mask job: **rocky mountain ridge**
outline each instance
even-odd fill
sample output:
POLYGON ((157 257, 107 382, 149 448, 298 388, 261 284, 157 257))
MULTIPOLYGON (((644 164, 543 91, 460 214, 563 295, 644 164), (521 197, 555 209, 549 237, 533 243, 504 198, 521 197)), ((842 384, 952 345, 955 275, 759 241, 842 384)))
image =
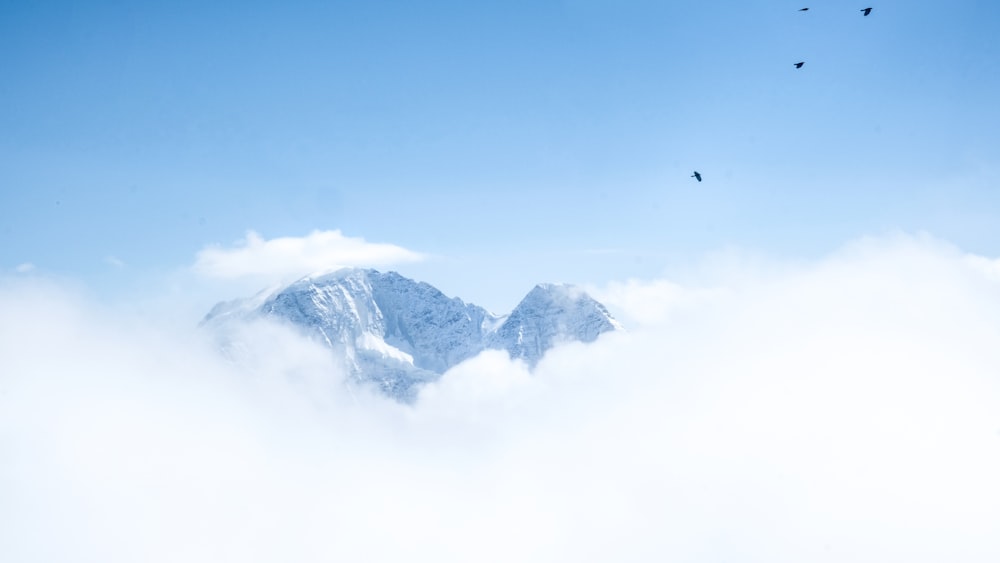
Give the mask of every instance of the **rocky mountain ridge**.
POLYGON ((253 298, 220 303, 204 318, 203 325, 220 326, 241 320, 267 318, 289 323, 333 350, 344 362, 348 372, 357 382, 375 384, 385 393, 399 400, 412 400, 420 384, 437 378, 451 367, 488 349, 502 350, 534 367, 547 351, 561 342, 575 341, 592 342, 603 333, 621 329, 604 306, 576 287, 564 284, 539 284, 507 315, 495 315, 481 307, 447 296, 429 284, 408 279, 395 272, 384 273, 371 269, 343 269, 332 273, 303 278, 287 286, 253 298))

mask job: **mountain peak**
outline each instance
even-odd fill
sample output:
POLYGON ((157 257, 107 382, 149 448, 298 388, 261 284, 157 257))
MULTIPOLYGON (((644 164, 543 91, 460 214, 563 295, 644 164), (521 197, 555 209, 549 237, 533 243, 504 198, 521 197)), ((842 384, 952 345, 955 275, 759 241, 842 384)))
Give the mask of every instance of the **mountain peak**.
POLYGON ((569 284, 543 283, 535 286, 518 305, 491 337, 492 347, 507 349, 512 357, 525 360, 531 366, 535 366, 547 350, 561 342, 572 340, 592 342, 602 333, 622 329, 621 325, 614 319, 603 305, 592 298, 581 288, 569 284))
POLYGON ((373 275, 379 274, 378 270, 353 267, 344 267, 335 269, 318 271, 301 278, 289 285, 316 283, 326 283, 337 280, 354 279, 363 279, 373 275))
POLYGON ((534 299, 541 299, 567 301, 574 301, 587 296, 586 292, 577 286, 564 283, 539 283, 526 296, 523 300, 534 299))
POLYGON ((346 367, 356 381, 376 384, 384 392, 400 400, 412 400, 419 384, 437 378, 448 369, 486 349, 502 349, 533 367, 552 346, 568 341, 593 342, 601 333, 621 328, 604 307, 575 285, 540 283, 532 289, 510 315, 503 317, 491 314, 483 308, 446 295, 427 283, 414 281, 395 272, 383 273, 373 269, 345 268, 307 276, 281 289, 249 299, 218 304, 206 317, 202 324, 215 324, 256 317, 273 318, 295 326, 325 345, 344 360, 346 367))

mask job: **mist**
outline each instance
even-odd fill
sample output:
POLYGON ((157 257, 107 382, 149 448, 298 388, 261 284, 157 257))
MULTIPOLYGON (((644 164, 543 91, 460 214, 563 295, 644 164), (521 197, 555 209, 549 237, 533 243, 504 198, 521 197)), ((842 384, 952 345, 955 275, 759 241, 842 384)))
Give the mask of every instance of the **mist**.
POLYGON ((783 562, 1000 561, 1000 330, 999 264, 925 235, 895 235, 857 240, 816 262, 746 260, 738 254, 712 260, 686 279, 627 280, 591 290, 629 329, 588 344, 567 344, 552 350, 533 371, 493 350, 460 364, 423 390, 414 405, 402 405, 347 383, 324 349, 284 327, 263 323, 245 326, 239 358, 219 352, 210 334, 170 318, 156 323, 123 307, 98 304, 77 289, 44 278, 21 276, 0 281, 0 554, 2 561, 250 561, 706 561, 783 562))

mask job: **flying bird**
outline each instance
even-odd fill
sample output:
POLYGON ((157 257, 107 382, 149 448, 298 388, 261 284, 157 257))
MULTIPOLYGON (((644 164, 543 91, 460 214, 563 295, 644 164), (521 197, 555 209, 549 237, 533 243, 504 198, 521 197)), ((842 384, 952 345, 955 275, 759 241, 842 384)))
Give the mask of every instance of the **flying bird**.
POLYGON ((701 182, 702 180, 701 174, 699 172, 695 171, 694 171, 693 175, 690 177, 692 177, 696 178, 698 182, 701 182))
POLYGON ((804 62, 798 62, 793 65, 797 68, 801 68, 804 64, 804 62))
POLYGON ((866 8, 859 11, 862 11, 864 16, 868 16, 871 13, 872 9, 873 8, 870 7, 866 8))

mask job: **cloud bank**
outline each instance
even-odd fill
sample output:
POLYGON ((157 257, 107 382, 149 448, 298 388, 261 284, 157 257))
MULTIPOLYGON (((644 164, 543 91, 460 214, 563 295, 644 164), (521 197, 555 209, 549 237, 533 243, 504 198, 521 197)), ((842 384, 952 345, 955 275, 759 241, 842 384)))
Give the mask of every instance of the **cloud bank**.
POLYGON ((96 306, 63 288, 12 278, 0 289, 0 557, 4 561, 558 561, 933 562, 953 559, 972 563, 1000 561, 996 530, 1000 512, 1000 283, 979 260, 933 238, 901 236, 857 241, 821 261, 717 278, 709 287, 690 287, 666 280, 619 283, 604 289, 614 311, 643 320, 634 330, 555 349, 530 373, 500 352, 487 352, 450 371, 408 407, 344 386, 323 350, 278 326, 248 325, 240 362, 225 359, 202 333, 176 333, 96 306))
POLYGON ((249 277, 284 278, 301 276, 316 272, 346 267, 374 267, 423 260, 423 255, 392 244, 367 242, 362 238, 346 237, 339 230, 325 231, 317 230, 303 237, 282 237, 266 240, 253 231, 248 231, 245 238, 232 247, 210 246, 198 252, 193 268, 196 273, 209 278, 230 279, 249 277))

